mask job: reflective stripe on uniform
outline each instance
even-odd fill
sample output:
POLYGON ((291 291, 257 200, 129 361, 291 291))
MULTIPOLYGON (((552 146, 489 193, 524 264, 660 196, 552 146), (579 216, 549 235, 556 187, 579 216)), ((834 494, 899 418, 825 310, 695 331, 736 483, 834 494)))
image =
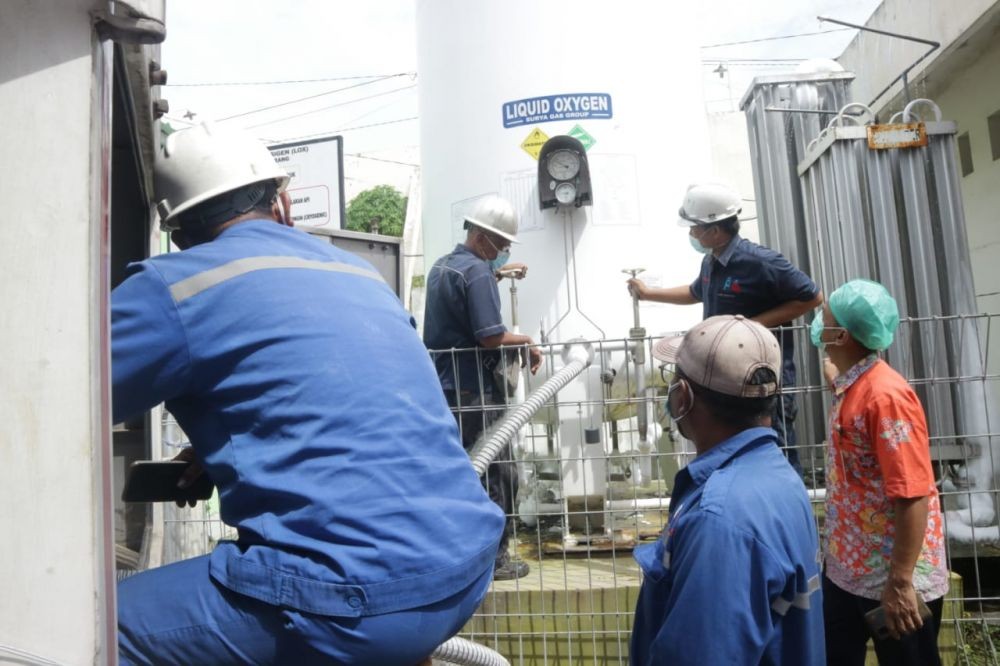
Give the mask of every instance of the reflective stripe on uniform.
POLYGON ((784 616, 791 606, 807 611, 810 607, 810 596, 821 588, 821 582, 818 574, 810 578, 807 584, 807 591, 802 593, 796 594, 792 600, 787 600, 783 598, 779 597, 772 603, 771 608, 780 615, 784 616))
POLYGON ((194 275, 170 285, 170 292, 175 302, 179 303, 223 282, 247 273, 260 270, 290 268, 316 270, 351 274, 376 280, 385 283, 381 275, 374 271, 345 263, 317 261, 288 256, 260 256, 238 259, 194 275))

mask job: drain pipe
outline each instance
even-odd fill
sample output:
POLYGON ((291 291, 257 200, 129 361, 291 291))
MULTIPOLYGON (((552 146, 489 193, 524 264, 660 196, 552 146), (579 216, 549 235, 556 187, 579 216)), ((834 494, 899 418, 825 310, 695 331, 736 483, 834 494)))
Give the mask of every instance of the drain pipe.
POLYGON ((461 666, 510 666, 510 662, 497 652, 487 647, 459 637, 454 637, 438 647, 431 656, 433 660, 461 666))
POLYGON ((522 403, 509 412, 490 435, 477 443, 469 453, 474 468, 479 476, 484 476, 489 465, 499 454, 506 444, 512 440, 520 429, 527 424, 533 415, 561 389, 585 370, 593 361, 594 353, 590 344, 581 340, 572 340, 563 347, 562 356, 565 365, 537 389, 522 403))
MULTIPOLYGON (((639 304, 638 293, 631 291, 634 321, 634 325, 629 332, 629 337, 631 342, 630 349, 633 361, 637 403, 636 407, 637 425, 639 439, 638 448, 640 459, 637 472, 632 477, 632 481, 637 485, 644 485, 650 481, 652 469, 650 455, 652 448, 649 442, 648 431, 648 416, 646 398, 646 360, 645 356, 646 330, 640 325, 639 304)), ((645 270, 642 268, 623 269, 623 273, 629 274, 633 279, 645 270)))

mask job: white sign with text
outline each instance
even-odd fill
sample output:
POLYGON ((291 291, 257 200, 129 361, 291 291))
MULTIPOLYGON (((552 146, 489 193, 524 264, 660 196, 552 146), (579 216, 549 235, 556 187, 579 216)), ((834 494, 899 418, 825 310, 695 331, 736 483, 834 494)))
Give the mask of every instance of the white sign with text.
POLYGON ((336 136, 267 146, 279 166, 287 172, 291 179, 287 190, 292 200, 292 218, 296 226, 342 228, 344 211, 342 137, 336 136))

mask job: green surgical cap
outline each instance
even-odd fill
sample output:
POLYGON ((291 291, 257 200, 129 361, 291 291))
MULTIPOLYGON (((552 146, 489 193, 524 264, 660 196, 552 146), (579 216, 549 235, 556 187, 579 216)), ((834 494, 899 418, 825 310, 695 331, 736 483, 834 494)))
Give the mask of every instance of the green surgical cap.
POLYGON ((835 319, 842 326, 859 342, 870 350, 879 351, 886 349, 891 343, 899 323, 898 305, 882 284, 868 280, 858 279, 846 283, 837 289, 830 295, 828 302, 835 319))

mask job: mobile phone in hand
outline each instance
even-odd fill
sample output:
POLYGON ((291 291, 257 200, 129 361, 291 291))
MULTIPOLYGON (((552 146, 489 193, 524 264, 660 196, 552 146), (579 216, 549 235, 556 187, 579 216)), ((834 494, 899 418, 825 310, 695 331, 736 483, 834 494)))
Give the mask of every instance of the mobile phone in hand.
POLYGON ((121 499, 126 502, 185 502, 210 499, 214 490, 214 485, 208 475, 203 473, 196 478, 190 486, 183 488, 178 487, 178 482, 191 463, 187 461, 169 460, 165 461, 135 461, 130 467, 121 499))
MULTIPOLYGON (((885 617, 884 607, 880 605, 874 609, 865 614, 864 618, 873 635, 880 640, 885 640, 890 638, 889 632, 885 617)), ((932 612, 922 599, 918 596, 917 598, 919 615, 925 623, 932 618, 932 612)))

